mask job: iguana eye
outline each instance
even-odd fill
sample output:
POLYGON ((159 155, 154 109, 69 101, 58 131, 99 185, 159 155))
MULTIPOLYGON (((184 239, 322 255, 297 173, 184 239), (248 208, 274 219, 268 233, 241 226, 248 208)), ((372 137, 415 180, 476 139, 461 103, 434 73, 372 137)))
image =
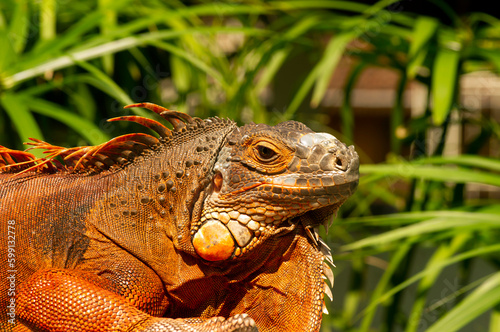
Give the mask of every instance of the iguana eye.
POLYGON ((285 144, 278 140, 274 140, 270 137, 256 135, 256 136, 250 138, 242 144, 246 146, 246 150, 241 159, 241 163, 258 171, 264 173, 271 174, 283 171, 294 156, 294 151, 285 144))
POLYGON ((273 161, 273 160, 277 158, 277 153, 272 149, 267 146, 263 145, 257 145, 256 150, 257 148, 257 155, 260 161, 267 162, 273 161))

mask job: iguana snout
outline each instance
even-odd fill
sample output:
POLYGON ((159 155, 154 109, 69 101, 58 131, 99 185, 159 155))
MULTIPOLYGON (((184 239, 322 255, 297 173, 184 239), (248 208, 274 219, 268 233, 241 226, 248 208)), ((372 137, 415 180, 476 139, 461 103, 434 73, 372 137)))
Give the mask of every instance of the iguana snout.
POLYGON ((333 136, 327 133, 315 133, 301 123, 290 121, 273 127, 265 125, 248 125, 238 129, 228 137, 227 143, 221 150, 214 168, 214 177, 211 194, 206 198, 201 219, 191 227, 193 245, 198 255, 209 261, 218 261, 239 257, 252 250, 265 239, 280 231, 284 226, 289 228, 291 219, 317 209, 319 213, 309 213, 303 223, 305 227, 313 227, 327 221, 343 202, 355 191, 358 181, 359 158, 352 146, 348 147, 333 136))

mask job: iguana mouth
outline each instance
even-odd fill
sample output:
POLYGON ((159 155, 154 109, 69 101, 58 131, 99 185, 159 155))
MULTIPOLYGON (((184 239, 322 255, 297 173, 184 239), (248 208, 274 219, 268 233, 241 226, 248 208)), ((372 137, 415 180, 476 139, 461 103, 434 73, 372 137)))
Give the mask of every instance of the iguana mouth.
MULTIPOLYGON (((328 231, 332 216, 343 202, 343 199, 331 194, 338 191, 338 185, 305 188, 283 184, 272 186, 275 192, 277 187, 282 192, 296 193, 301 198, 300 202, 293 203, 287 208, 277 204, 264 206, 259 202, 255 202, 255 207, 250 206, 237 208, 231 207, 215 207, 205 212, 201 218, 199 227, 193 227, 193 244, 198 254, 207 261, 219 261, 238 257, 252 249, 266 237, 279 231, 282 226, 288 226, 296 221, 300 222, 315 245, 319 244, 318 226, 323 225, 328 231), (307 190, 310 196, 315 197, 313 201, 304 200, 304 190, 307 190)), ((214 185, 214 195, 219 196, 220 187, 217 183, 221 181, 222 175, 216 174, 213 181, 214 185)), ((239 193, 269 185, 266 181, 249 187, 238 189, 239 193)), ((355 190, 356 183, 346 183, 347 190, 351 192, 355 190)), ((237 193, 226 193, 227 196, 237 193)), ((334 183, 329 180, 324 182, 334 183)))

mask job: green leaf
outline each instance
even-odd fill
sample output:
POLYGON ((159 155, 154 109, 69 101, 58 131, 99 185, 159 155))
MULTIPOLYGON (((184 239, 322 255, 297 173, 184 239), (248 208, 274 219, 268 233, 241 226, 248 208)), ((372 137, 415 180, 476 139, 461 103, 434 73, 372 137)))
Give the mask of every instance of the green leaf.
MULTIPOLYGON (((166 39, 173 39, 183 34, 198 32, 203 32, 199 29, 191 29, 193 30, 175 31, 165 30, 167 31, 145 33, 137 36, 132 36, 112 41, 89 48, 73 52, 68 55, 62 55, 51 60, 41 63, 34 61, 38 64, 29 67, 10 76, 3 78, 3 83, 6 87, 10 88, 24 81, 40 75, 50 70, 57 70, 72 66, 79 61, 84 61, 136 47, 148 43, 153 44, 155 40, 166 39)), ((220 78, 216 71, 196 58, 194 58, 181 49, 165 43, 161 43, 158 47, 164 48, 195 64, 201 69, 215 75, 215 78, 220 78)), ((252 34, 262 34, 262 29, 225 29, 228 31, 240 31, 252 34)), ((210 33, 214 31, 220 31, 220 29, 202 29, 206 33, 210 33)), ((23 61, 22 67, 28 65, 23 61)), ((53 41, 60 41, 60 38, 53 41)))
POLYGON ((398 2, 398 0, 381 0, 372 5, 371 7, 364 11, 365 14, 370 15, 374 15, 378 12, 389 6, 394 3, 398 2))
POLYGON ((36 61, 42 56, 42 59, 46 59, 45 56, 50 56, 51 59, 54 54, 58 54, 70 47, 78 48, 78 46, 82 44, 82 40, 86 34, 97 26, 104 16, 102 12, 98 11, 94 11, 86 15, 85 15, 76 23, 72 24, 70 28, 59 35, 55 39, 49 40, 39 41, 34 49, 26 55, 36 61))
MULTIPOLYGON (((381 296, 375 301, 371 301, 369 305, 363 310, 366 312, 374 309, 378 304, 387 300, 397 293, 426 276, 441 270, 445 267, 468 259, 485 255, 500 253, 500 244, 493 245, 485 246, 465 252, 435 263, 431 265, 427 265, 424 270, 421 271, 391 289, 381 296)), ((446 328, 440 331, 449 331, 446 328)))
POLYGON ((451 332, 456 331, 483 313, 500 303, 500 271, 492 275, 475 290, 461 302, 444 316, 427 329, 426 332, 438 332, 447 331, 451 332))
MULTIPOLYGON (((43 140, 43 135, 33 116, 22 98, 10 93, 5 93, 1 96, 0 101, 15 127, 22 142, 28 142, 30 137, 41 139, 43 140)), ((39 151, 34 150, 33 152, 37 157, 41 157, 44 155, 39 151)))
POLYGON ((0 86, 4 85, 4 73, 14 61, 16 57, 15 51, 11 42, 11 40, 8 36, 7 31, 3 30, 0 30, 0 48, 2 51, 0 58, 0 86))
POLYGON ((215 69, 208 64, 204 62, 199 58, 180 48, 169 43, 157 40, 153 40, 149 43, 161 49, 163 49, 173 54, 186 61, 196 68, 200 70, 213 78, 221 84, 225 89, 229 88, 229 85, 225 81, 222 75, 215 69))
MULTIPOLYGON (((417 295, 413 302, 412 309, 405 332, 414 332, 418 331, 421 319, 430 289, 435 284, 437 279, 442 271, 441 270, 437 270, 422 278, 418 286, 417 295)), ((432 266, 447 259, 453 255, 463 247, 470 240, 473 235, 472 233, 460 233, 449 242, 442 243, 433 254, 426 266, 432 266)))
MULTIPOLYGON (((28 6, 26 0, 16 1, 13 15, 12 13, 11 21, 7 28, 4 23, 0 28, 0 48, 1 52, 0 59, 0 86, 4 84, 3 80, 5 75, 4 72, 8 70, 12 64, 18 60, 15 53, 20 53, 24 48, 26 41, 26 35, 28 31, 28 26, 29 22, 28 15, 28 6)), ((3 20, 3 14, 2 16, 2 22, 3 20)))
POLYGON ((291 43, 318 24, 320 18, 317 16, 308 15, 296 23, 288 30, 284 34, 278 41, 272 40, 268 41, 274 45, 275 45, 282 41, 286 45, 282 48, 277 49, 271 48, 271 54, 270 59, 266 64, 264 72, 261 76, 256 86, 256 91, 259 92, 269 84, 283 64, 293 48, 291 43))
POLYGON ((124 104, 132 104, 133 102, 129 95, 124 92, 122 88, 107 75, 98 68, 94 66, 89 63, 81 61, 75 61, 78 65, 90 72, 98 81, 96 86, 97 86, 105 92, 119 101, 124 104))
MULTIPOLYGON (((102 36, 103 35, 109 34, 112 30, 116 29, 117 23, 117 11, 111 6, 115 0, 98 0, 99 7, 104 11, 105 16, 100 23, 100 28, 102 36)), ((114 58, 112 54, 107 54, 102 57, 104 70, 108 75, 112 75, 114 67, 114 58)))
POLYGON ((500 306, 495 306, 497 307, 493 308, 490 321, 490 327, 489 332, 498 332, 498 328, 500 325, 500 306))
POLYGON ((433 100, 432 118, 435 125, 441 125, 446 119, 452 108, 454 101, 458 75, 460 54, 458 51, 447 48, 439 48, 432 70, 432 79, 431 88, 433 100))
POLYGON ((71 100, 71 104, 75 107, 80 115, 84 118, 90 121, 95 120, 96 113, 97 111, 96 102, 93 98, 93 96, 88 85, 82 83, 78 83, 73 91, 69 91, 68 95, 71 100))
MULTIPOLYGON (((395 176, 403 178, 413 178, 440 181, 445 182, 468 183, 483 183, 498 186, 500 186, 500 176, 498 175, 487 172, 476 170, 472 170, 461 167, 444 167, 417 165, 410 163, 405 164, 394 164, 360 165, 360 173, 365 174, 383 174, 388 177, 392 177, 395 176)), ((363 182, 363 176, 360 181, 363 182)))
MULTIPOLYGON (((12 20, 9 26, 8 35, 12 42, 13 47, 16 53, 21 53, 26 45, 30 21, 29 17, 28 4, 26 0, 20 0, 16 1, 16 5, 12 20)), ((3 48, 2 51, 3 54, 3 48)))
POLYGON ((0 10, 0 30, 5 30, 7 26, 7 24, 3 14, 2 10, 0 10))
POLYGON ((339 35, 333 38, 329 43, 320 61, 309 73, 297 92, 295 94, 284 114, 284 118, 289 119, 293 117, 293 115, 300 106, 315 82, 317 82, 314 94, 313 100, 311 101, 312 105, 318 105, 324 95, 332 75, 332 72, 338 62, 340 56, 344 50, 346 45, 351 40, 353 39, 358 35, 352 32, 348 32, 339 35), (340 46, 340 50, 335 49, 334 46, 340 46), (324 70, 328 70, 330 68, 331 70, 325 74, 324 70), (331 55, 333 59, 327 57, 331 55))
POLYGON ((341 108, 340 107, 341 127, 343 136, 346 140, 353 141, 354 137, 354 128, 355 124, 354 119, 354 111, 351 105, 352 95, 355 90, 354 88, 361 74, 366 67, 366 62, 361 62, 354 66, 347 79, 345 84, 344 91, 344 96, 341 108))
POLYGON ((311 102, 311 107, 316 108, 320 103, 324 96, 332 77, 334 71, 348 43, 355 39, 359 34, 359 32, 348 31, 339 34, 335 36, 330 40, 320 61, 313 70, 317 74, 316 83, 311 102))
POLYGON ((370 7, 364 4, 358 3, 354 1, 338 1, 324 0, 320 1, 306 0, 298 0, 294 1, 273 1, 269 2, 274 8, 286 11, 289 11, 303 9, 312 9, 316 8, 323 9, 335 9, 356 12, 363 12, 370 8, 370 7))
MULTIPOLYGON (((379 281, 378 280, 377 285, 371 295, 371 301, 374 301, 382 295, 384 291, 390 284, 391 280, 396 272, 398 268, 403 260, 407 259, 408 252, 411 248, 411 243, 408 242, 398 247, 398 248, 391 258, 388 265, 379 281)), ((366 332, 370 331, 370 327, 376 311, 375 310, 371 310, 366 313, 363 319, 359 332, 366 332)))
POLYGON ((388 244, 410 237, 451 230, 455 233, 458 232, 478 230, 487 229, 500 228, 500 219, 498 214, 461 212, 456 212, 456 216, 447 216, 439 217, 427 220, 411 225, 399 228, 372 236, 367 237, 363 239, 344 246, 343 250, 354 250, 370 246, 379 246, 388 244))
POLYGON ((476 54, 490 61, 493 66, 494 66, 497 73, 500 73, 500 54, 499 54, 497 49, 490 49, 474 48, 473 50, 475 54, 476 54))
POLYGON ((191 85, 191 72, 189 67, 183 59, 175 55, 170 55, 170 65, 172 69, 172 79, 175 84, 175 88, 182 93, 186 93, 189 89, 191 85))
POLYGON ((97 145, 109 140, 110 138, 108 135, 91 122, 77 115, 70 112, 58 105, 41 99, 32 98, 27 100, 26 104, 29 105, 29 108, 36 112, 52 118, 65 124, 83 137, 92 145, 97 145))
MULTIPOLYGON (((419 221, 436 218, 459 219, 468 218, 472 217, 482 219, 483 215, 476 212, 445 210, 439 211, 420 211, 397 213, 386 215, 368 216, 353 218, 348 218, 341 221, 344 224, 364 224, 374 226, 396 226, 414 223, 419 221)), ((485 217, 487 221, 491 217, 487 214, 496 214, 500 219, 500 206, 494 205, 488 205, 489 209, 484 208, 480 211, 486 213, 485 217)))
POLYGON ((421 16, 416 19, 414 30, 413 29, 412 41, 410 45, 410 49, 408 54, 409 60, 407 67, 407 71, 408 79, 413 79, 416 75, 418 70, 422 64, 424 60, 427 53, 427 43, 435 34, 439 25, 436 19, 425 16, 421 16))
POLYGON ((40 3, 40 40, 53 40, 56 36, 56 0, 41 0, 40 3))
POLYGON ((450 164, 454 164, 463 166, 467 166, 475 168, 480 168, 496 172, 500 172, 500 160, 498 159, 491 158, 474 155, 459 155, 457 156, 450 156, 436 157, 424 158, 417 160, 411 162, 414 164, 430 164, 437 165, 450 164))
MULTIPOLYGON (((80 66, 88 70, 92 75, 79 75, 74 81, 80 82, 84 82, 88 84, 92 85, 117 100, 120 104, 126 105, 134 103, 134 101, 119 86, 108 76, 96 67, 88 63, 82 62, 77 62, 80 66)), ((139 116, 150 117, 151 113, 146 111, 141 108, 131 108, 132 112, 139 116)))

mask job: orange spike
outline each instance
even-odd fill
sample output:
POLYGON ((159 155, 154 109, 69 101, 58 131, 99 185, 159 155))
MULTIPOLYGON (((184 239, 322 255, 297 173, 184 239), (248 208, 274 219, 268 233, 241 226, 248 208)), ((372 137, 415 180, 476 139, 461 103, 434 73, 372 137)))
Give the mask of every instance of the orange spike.
MULTIPOLYGON (((130 151, 136 153, 140 153, 146 149, 160 143, 159 139, 153 136, 142 133, 135 133, 116 137, 106 142, 96 146, 87 146, 68 148, 53 145, 38 139, 30 138, 31 142, 24 143, 31 146, 26 150, 37 149, 42 149, 46 157, 37 159, 33 154, 27 152, 11 150, 0 145, 0 169, 13 169, 17 171, 14 167, 19 167, 23 170, 14 174, 20 174, 34 170, 42 172, 48 172, 65 168, 66 170, 73 171, 80 169, 85 170, 89 163, 91 165, 98 161, 102 164, 101 160, 105 158, 110 158, 105 162, 108 165, 122 159, 119 155, 125 151, 130 151), (62 158, 62 163, 54 158, 58 157, 62 158), (112 155, 118 155, 117 159, 112 155)), ((161 123, 154 120, 138 116, 123 116, 107 120, 110 121, 133 121, 145 126, 157 132, 162 138, 171 135, 171 130, 166 127, 161 123)), ((125 108, 136 107, 143 107, 151 110, 158 114, 165 113, 169 114, 167 120, 173 124, 174 128, 178 128, 185 125, 180 119, 184 119, 187 121, 193 121, 188 115, 182 116, 176 115, 177 112, 170 111, 163 107, 150 103, 139 103, 126 106, 125 108)))
POLYGON ((159 115, 170 121, 171 117, 173 117, 184 120, 185 121, 190 124, 195 122, 193 118, 187 114, 181 112, 175 111, 170 111, 168 110, 163 112, 159 115))
MULTIPOLYGON (((19 175, 28 172, 32 170, 41 170, 45 164, 49 168, 48 164, 51 164, 52 160, 50 159, 46 159, 41 158, 34 160, 34 162, 38 162, 32 166, 25 169, 13 175, 19 175)), ((19 165, 23 163, 19 163, 15 165, 19 165)))
POLYGON ((171 132, 169 129, 160 123, 154 120, 138 116, 123 116, 119 117, 113 118, 107 120, 108 122, 119 121, 129 121, 138 123, 157 132, 161 137, 166 137, 170 136, 171 132))
POLYGON ((23 151, 14 150, 1 146, 0 147, 0 169, 7 169, 15 167, 33 164, 36 164, 37 158, 33 154, 23 151))
POLYGON ((181 121, 179 120, 179 116, 173 116, 174 113, 181 113, 179 112, 172 111, 166 108, 152 103, 146 102, 142 103, 138 103, 125 106, 123 107, 126 108, 139 107, 148 109, 158 114, 167 120, 173 125, 175 130, 178 131, 185 127, 185 124, 181 121), (172 116, 166 116, 166 114, 170 115, 172 116))
POLYGON ((74 169, 76 169, 80 166, 81 162, 86 159, 87 156, 92 154, 92 152, 99 146, 84 146, 86 147, 81 147, 65 157, 64 160, 69 160, 74 161, 76 155, 84 153, 83 154, 83 155, 79 157, 75 165, 74 164, 74 169))
POLYGON ((124 106, 125 109, 136 107, 149 109, 150 110, 158 114, 160 114, 165 111, 170 111, 170 110, 166 108, 153 103, 145 102, 141 103, 137 103, 124 106))

